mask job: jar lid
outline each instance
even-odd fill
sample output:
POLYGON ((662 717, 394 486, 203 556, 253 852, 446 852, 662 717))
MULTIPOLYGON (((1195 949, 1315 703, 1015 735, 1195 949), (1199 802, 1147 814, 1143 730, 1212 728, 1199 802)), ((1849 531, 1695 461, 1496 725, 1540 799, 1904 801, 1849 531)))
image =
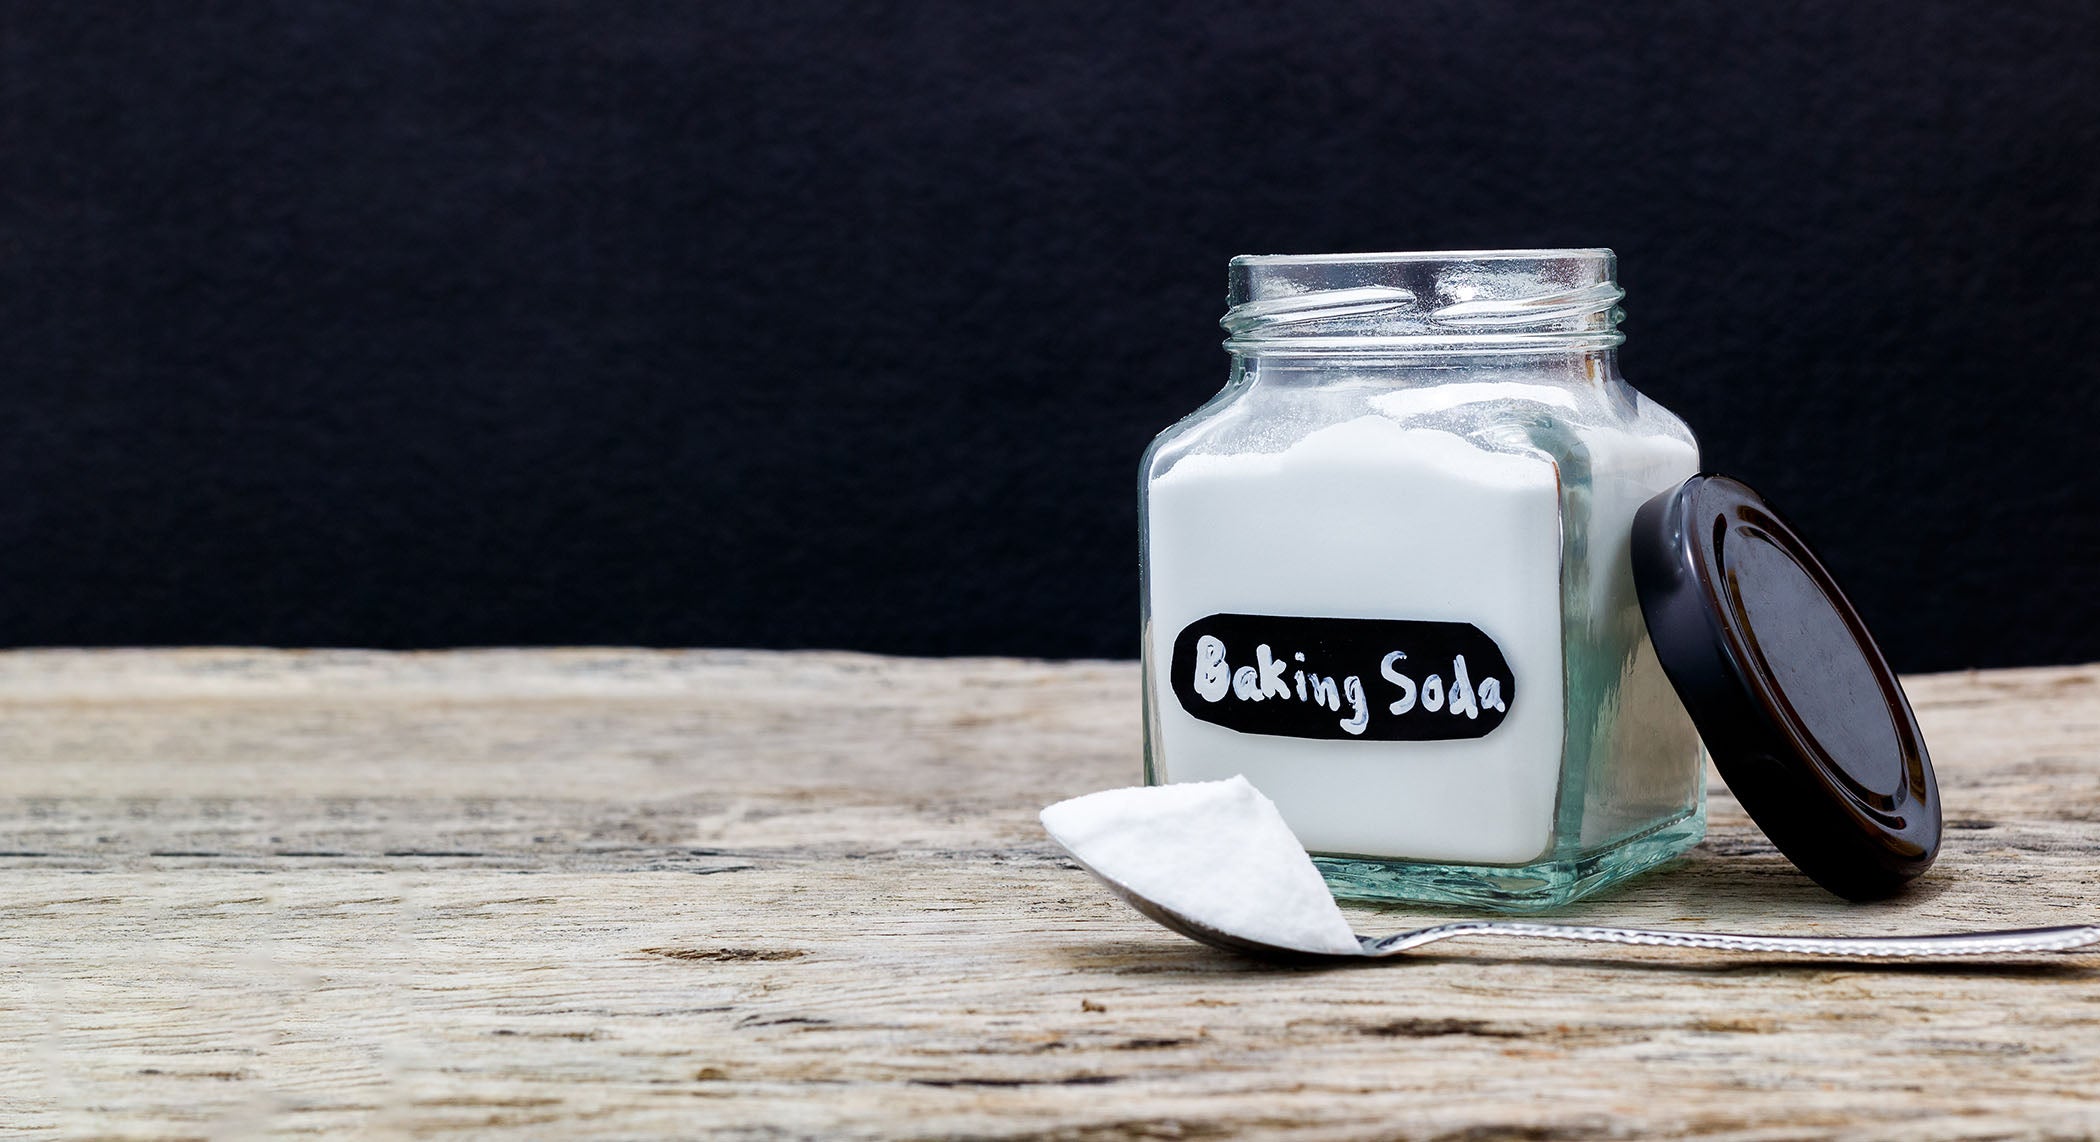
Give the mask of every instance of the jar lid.
POLYGON ((1637 592, 1659 660, 1732 792, 1780 851, 1824 888, 1855 901, 1889 896, 1929 868, 1936 855, 1941 831, 1939 796, 1923 738, 1901 686, 1859 616, 1805 542, 1749 487, 1726 477, 1701 474, 1647 502, 1636 515, 1632 551, 1637 592))

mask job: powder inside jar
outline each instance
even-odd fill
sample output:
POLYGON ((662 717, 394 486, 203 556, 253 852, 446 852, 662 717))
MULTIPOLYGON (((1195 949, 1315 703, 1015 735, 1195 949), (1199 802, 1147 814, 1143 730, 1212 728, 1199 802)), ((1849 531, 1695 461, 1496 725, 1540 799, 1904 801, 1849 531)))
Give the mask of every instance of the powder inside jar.
MULTIPOLYGON (((1165 782, 1213 780, 1242 773, 1275 799, 1294 832, 1313 853, 1511 867, 1552 856, 1562 824, 1578 824, 1581 845, 1610 844, 1678 811, 1696 798, 1698 743, 1649 648, 1632 580, 1629 546, 1634 514, 1645 500, 1696 471, 1697 450, 1654 425, 1632 431, 1565 420, 1578 396, 1546 384, 1463 381, 1369 397, 1375 412, 1310 432, 1281 451, 1190 452, 1150 477, 1147 551, 1156 777, 1165 782), (1470 623, 1506 657, 1507 719, 1482 736, 1427 732, 1418 740, 1315 740, 1276 730, 1244 733, 1185 708, 1175 695, 1176 644, 1189 627, 1221 614, 1470 623), (1585 769, 1584 814, 1560 814, 1564 755, 1606 759, 1585 769), (1558 454, 1501 430, 1512 409, 1537 409, 1534 419, 1562 435, 1558 454), (1570 649, 1585 671, 1565 672, 1570 649)), ((1328 706, 1351 733, 1404 712, 1419 684, 1423 716, 1466 666, 1401 640, 1339 659, 1314 642, 1286 639, 1276 625, 1232 643, 1221 661, 1252 676, 1268 656, 1305 681, 1279 707, 1325 684, 1335 693, 1328 706)), ((1233 710, 1244 698, 1239 687, 1218 687, 1205 710, 1233 710)))

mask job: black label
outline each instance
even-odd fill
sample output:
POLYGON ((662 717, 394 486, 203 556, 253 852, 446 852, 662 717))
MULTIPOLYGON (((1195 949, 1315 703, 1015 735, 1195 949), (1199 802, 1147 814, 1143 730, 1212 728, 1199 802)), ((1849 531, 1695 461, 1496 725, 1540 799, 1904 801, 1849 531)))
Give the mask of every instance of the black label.
POLYGON ((1319 739, 1415 741, 1482 738, 1502 723, 1515 699, 1514 677, 1499 647, 1482 631, 1468 623, 1215 614, 1188 625, 1175 640, 1170 683, 1183 708, 1196 718, 1244 733, 1319 739))

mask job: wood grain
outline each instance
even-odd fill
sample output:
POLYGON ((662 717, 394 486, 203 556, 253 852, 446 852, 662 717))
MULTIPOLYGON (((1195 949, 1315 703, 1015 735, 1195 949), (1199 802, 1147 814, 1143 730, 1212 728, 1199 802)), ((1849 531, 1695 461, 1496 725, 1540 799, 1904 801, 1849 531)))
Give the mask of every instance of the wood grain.
MULTIPOLYGON (((1265 968, 1181 941, 1108 898, 1046 842, 1032 816, 1047 801, 1136 778, 1136 670, 1130 664, 895 660, 853 655, 572 650, 393 655, 349 652, 15 652, 0 663, 0 1132, 19 1137, 1009 1137, 1606 1138, 1652 1134, 1728 1139, 2089 1137, 2100 1133, 2100 956, 1985 964, 1850 966, 1648 949, 1607 956, 1578 946, 1458 945, 1401 966, 1320 970, 1265 968)), ((2066 923, 2100 914, 2100 667, 1918 677, 1908 680, 1941 775, 1950 824, 1941 864, 1904 899, 1864 908, 1828 898, 1775 855, 1717 786, 1711 840, 1680 864, 1565 914, 1572 918, 1779 932, 1865 933, 2066 923)), ((1437 914, 1352 907, 1360 931, 1391 930, 1437 914)))

